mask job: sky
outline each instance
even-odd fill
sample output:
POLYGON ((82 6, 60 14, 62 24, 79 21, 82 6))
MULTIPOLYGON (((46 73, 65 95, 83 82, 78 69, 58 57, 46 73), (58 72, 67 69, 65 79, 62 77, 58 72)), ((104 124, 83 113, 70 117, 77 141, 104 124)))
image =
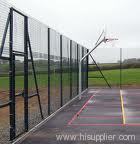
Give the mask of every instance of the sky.
POLYGON ((118 51, 119 48, 132 48, 135 50, 129 50, 124 53, 124 57, 135 57, 139 58, 140 50, 140 7, 140 0, 6 0, 26 13, 44 23, 50 27, 70 38, 79 43, 90 49, 93 47, 98 37, 104 28, 106 29, 106 36, 110 38, 118 38, 118 41, 113 42, 108 44, 104 44, 93 54, 100 57, 99 61, 116 61, 118 57, 117 58, 118 53, 114 53, 114 51, 118 51), (112 49, 107 49, 109 47, 112 49), (109 52, 110 56, 108 57, 109 52))

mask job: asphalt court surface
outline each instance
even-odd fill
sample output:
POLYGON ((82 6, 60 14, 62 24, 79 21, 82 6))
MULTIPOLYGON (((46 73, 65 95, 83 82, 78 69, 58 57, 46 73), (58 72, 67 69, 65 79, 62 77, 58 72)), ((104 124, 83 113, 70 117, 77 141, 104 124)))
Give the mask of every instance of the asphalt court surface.
POLYGON ((129 125, 135 125, 139 126, 140 124, 140 90, 138 89, 128 89, 120 90, 116 89, 110 90, 107 89, 94 91, 91 88, 91 93, 89 89, 89 93, 93 94, 87 101, 83 107, 77 112, 69 123, 69 125, 81 125, 85 126, 104 125, 129 125))
MULTIPOLYGON (((72 119, 73 120, 69 122, 69 125, 84 125, 89 126, 101 124, 102 125, 116 125, 123 124, 123 116, 122 112, 121 103, 120 93, 119 91, 114 89, 115 90, 98 90, 92 94, 90 97, 85 104, 80 110, 72 119)), ((90 93, 90 89, 89 92, 90 93)))
POLYGON ((135 141, 117 141, 119 140, 112 141, 107 140, 99 143, 104 144, 140 144, 140 89, 124 89, 122 90, 114 88, 115 89, 93 89, 89 88, 83 95, 81 100, 77 99, 69 105, 65 107, 65 109, 56 114, 54 117, 47 122, 44 122, 44 124, 28 135, 22 141, 18 141, 17 143, 28 144, 39 144, 37 143, 46 144, 44 143, 51 144, 55 144, 59 143, 64 144, 70 143, 69 144, 93 143, 93 141, 85 141, 87 142, 79 141, 66 140, 56 141, 56 135, 61 134, 76 134, 83 133, 94 134, 92 133, 101 134, 103 133, 119 135, 121 134, 126 135, 133 134, 137 137, 135 141))
POLYGON ((124 104, 124 110, 126 122, 126 124, 133 124, 140 125, 140 90, 138 89, 129 89, 127 90, 123 90, 122 93, 124 104))

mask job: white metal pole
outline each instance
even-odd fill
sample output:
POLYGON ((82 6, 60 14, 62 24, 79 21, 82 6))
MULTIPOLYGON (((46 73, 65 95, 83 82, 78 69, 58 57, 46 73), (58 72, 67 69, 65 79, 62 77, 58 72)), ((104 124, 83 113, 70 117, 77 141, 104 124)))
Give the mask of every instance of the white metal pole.
POLYGON ((102 42, 106 42, 108 40, 104 38, 105 39, 103 39, 98 43, 96 44, 94 48, 90 50, 87 54, 80 59, 79 64, 79 99, 81 99, 81 98, 82 86, 81 88, 82 83, 80 82, 82 82, 81 77, 82 63, 83 60, 90 55, 92 51, 96 49, 102 42))
POLYGON ((80 59, 79 66, 79 99, 81 99, 82 86, 80 85, 82 85, 81 80, 81 69, 82 71, 81 67, 81 63, 82 61, 80 59))

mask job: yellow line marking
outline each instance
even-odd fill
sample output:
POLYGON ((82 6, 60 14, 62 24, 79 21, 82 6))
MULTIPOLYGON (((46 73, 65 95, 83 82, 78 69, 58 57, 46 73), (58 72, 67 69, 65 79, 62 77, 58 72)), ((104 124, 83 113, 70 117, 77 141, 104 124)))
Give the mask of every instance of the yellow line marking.
POLYGON ((124 105, 122 93, 122 90, 120 90, 121 103, 121 106, 123 118, 123 124, 126 124, 126 120, 125 115, 124 105))

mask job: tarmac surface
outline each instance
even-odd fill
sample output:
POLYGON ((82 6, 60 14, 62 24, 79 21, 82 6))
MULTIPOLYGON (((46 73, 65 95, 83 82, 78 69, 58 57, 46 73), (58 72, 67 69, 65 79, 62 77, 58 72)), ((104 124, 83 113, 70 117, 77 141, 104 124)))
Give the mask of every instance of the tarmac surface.
POLYGON ((65 107, 65 109, 56 114, 53 118, 46 122, 40 127, 36 129, 33 133, 30 133, 24 140, 16 143, 29 144, 87 144, 91 144, 95 143, 102 144, 140 144, 140 89, 122 89, 124 90, 116 89, 93 89, 89 88, 83 95, 81 100, 77 99, 69 105, 65 107))

